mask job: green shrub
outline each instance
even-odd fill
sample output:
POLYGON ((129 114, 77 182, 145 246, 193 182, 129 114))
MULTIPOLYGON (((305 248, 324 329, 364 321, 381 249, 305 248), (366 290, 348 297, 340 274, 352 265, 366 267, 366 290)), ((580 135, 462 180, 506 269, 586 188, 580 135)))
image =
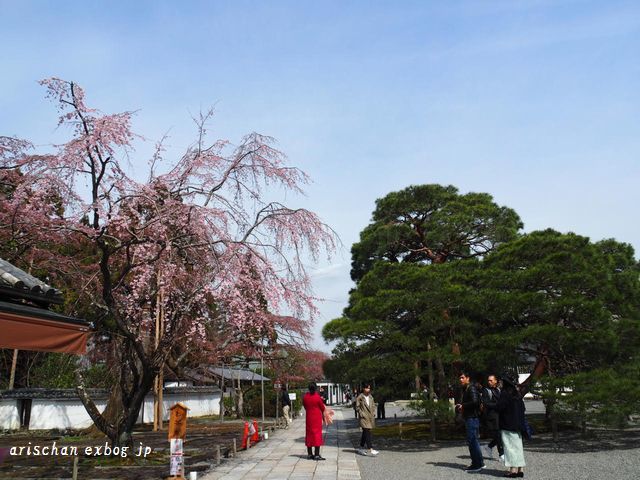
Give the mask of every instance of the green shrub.
POLYGON ((75 377, 75 370, 77 367, 77 357, 74 355, 59 353, 45 353, 40 360, 32 367, 29 377, 29 383, 31 387, 64 389, 69 388, 74 388, 76 384, 75 377))
MULTIPOLYGON (((262 398, 260 385, 258 385, 246 392, 244 398, 244 412, 246 417, 261 417, 262 413, 262 398)), ((265 399, 264 401, 265 417, 275 417, 276 413, 276 393, 271 384, 264 383, 264 391, 265 399)))
POLYGON ((446 421, 453 420, 455 413, 452 405, 448 400, 443 400, 443 401, 426 399, 422 398, 409 403, 409 407, 425 418, 430 418, 433 414, 436 419, 446 421))

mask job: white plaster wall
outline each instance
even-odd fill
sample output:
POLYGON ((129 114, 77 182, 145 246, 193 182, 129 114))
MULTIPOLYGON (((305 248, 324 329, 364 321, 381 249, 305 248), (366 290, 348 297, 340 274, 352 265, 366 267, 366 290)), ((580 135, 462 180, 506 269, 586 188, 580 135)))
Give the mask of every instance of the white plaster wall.
MULTIPOLYGON (((50 429, 81 428, 86 428, 92 425, 93 423, 80 400, 64 399, 35 399, 32 401, 31 414, 29 425, 29 430, 50 429)), ((106 408, 106 400, 96 401, 96 406, 101 413, 106 408)))
POLYGON ((19 413, 18 406, 18 400, 12 399, 2 399, 0 402, 0 429, 11 430, 15 430, 19 429, 20 425, 19 413))
MULTIPOLYGON (((189 408, 188 416, 193 417, 212 415, 219 415, 220 392, 208 393, 163 394, 163 419, 168 421, 170 413, 169 410, 174 404, 181 402, 189 408)), ((153 423, 153 396, 147 396, 144 403, 144 407, 141 411, 138 419, 138 423, 153 423)))
POLYGON ((146 396, 142 406, 139 414, 137 423, 153 423, 153 404, 154 406, 153 396, 146 396))
MULTIPOLYGON (((32 403, 29 430, 50 429, 85 428, 91 426, 92 422, 80 400, 68 399, 33 399, 32 403)), ((189 408, 189 416, 194 417, 219 414, 220 392, 208 393, 165 394, 163 398, 164 412, 164 420, 169 421, 169 408, 180 401, 189 408)), ((15 430, 20 428, 18 405, 18 400, 12 399, 2 399, 0 403, 0 429, 15 430)), ((153 395, 145 398, 144 406, 141 410, 138 423, 153 423, 153 395)), ((96 401, 96 406, 101 413, 106 406, 106 400, 96 401)))
POLYGON ((169 401, 170 405, 166 405, 165 401, 165 408, 169 408, 178 402, 185 404, 190 409, 187 415, 194 417, 219 414, 220 400, 220 391, 215 393, 201 393, 203 394, 188 393, 176 395, 172 395, 169 401))

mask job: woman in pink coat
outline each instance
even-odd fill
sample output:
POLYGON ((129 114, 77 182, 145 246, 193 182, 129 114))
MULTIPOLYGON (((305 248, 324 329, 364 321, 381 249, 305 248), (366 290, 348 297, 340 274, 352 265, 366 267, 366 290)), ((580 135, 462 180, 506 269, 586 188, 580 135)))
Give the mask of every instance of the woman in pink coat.
POLYGON ((307 447, 308 459, 319 460, 326 460, 320 454, 320 448, 323 444, 322 432, 323 414, 325 406, 321 396, 317 392, 317 387, 315 383, 310 383, 308 387, 309 392, 304 395, 302 402, 306 412, 306 427, 305 444, 307 447), (312 454, 312 447, 316 449, 312 454))

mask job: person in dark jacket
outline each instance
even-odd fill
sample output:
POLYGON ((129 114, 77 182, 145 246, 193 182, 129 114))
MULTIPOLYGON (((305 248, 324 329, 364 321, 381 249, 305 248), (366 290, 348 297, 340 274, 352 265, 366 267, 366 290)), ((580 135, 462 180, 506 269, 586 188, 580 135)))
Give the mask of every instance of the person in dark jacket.
POLYGON ((358 418, 358 414, 356 401, 359 394, 359 392, 357 389, 354 391, 354 395, 352 401, 352 407, 354 410, 354 414, 355 418, 358 418))
POLYGON ((487 378, 487 386, 482 391, 482 403, 484 407, 483 415, 487 434, 491 439, 487 446, 486 457, 493 458, 492 448, 497 447, 500 461, 504 461, 504 451, 501 439, 501 433, 499 427, 499 413, 497 409, 497 405, 501 392, 497 376, 491 373, 487 378))
POLYGON ((504 446, 505 464, 510 470, 507 476, 511 478, 524 477, 524 473, 523 469, 525 465, 522 437, 521 432, 525 409, 523 400, 518 390, 516 382, 507 376, 502 376, 503 388, 497 404, 497 409, 499 413, 499 421, 501 432, 501 438, 504 446))
POLYGON ((318 393, 322 398, 325 404, 325 406, 328 402, 328 394, 326 390, 325 390, 323 386, 321 386, 320 385, 318 393))
POLYGON ((462 395, 461 402, 456 405, 456 409, 461 413, 465 423, 467 442, 471 458, 471 465, 464 469, 469 473, 479 472, 485 467, 478 438, 479 432, 480 420, 479 422, 480 395, 468 372, 464 372, 459 375, 459 380, 463 390, 462 395))

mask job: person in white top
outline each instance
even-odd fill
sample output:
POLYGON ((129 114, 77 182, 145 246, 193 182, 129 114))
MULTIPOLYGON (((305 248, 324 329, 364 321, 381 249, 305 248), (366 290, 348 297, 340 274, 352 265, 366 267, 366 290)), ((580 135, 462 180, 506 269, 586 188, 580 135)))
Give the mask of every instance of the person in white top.
POLYGON ((371 431, 375 425, 375 416, 376 409, 375 402, 371 393, 371 384, 365 384, 361 393, 356 400, 356 409, 359 419, 359 424, 362 430, 359 453, 362 455, 369 455, 376 456, 379 452, 372 448, 372 440, 371 431), (368 450, 365 450, 365 444, 366 446, 368 450))

